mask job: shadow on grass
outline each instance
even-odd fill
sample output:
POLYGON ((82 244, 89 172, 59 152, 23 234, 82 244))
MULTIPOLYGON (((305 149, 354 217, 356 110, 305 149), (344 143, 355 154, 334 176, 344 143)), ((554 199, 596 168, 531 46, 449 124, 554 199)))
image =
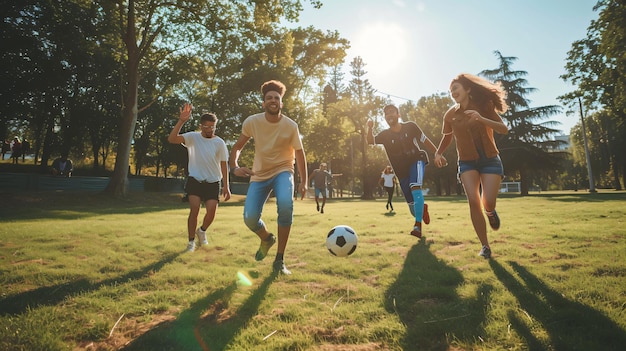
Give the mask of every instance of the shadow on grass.
POLYGON ((183 350, 206 350, 217 351, 226 349, 235 337, 258 312, 259 307, 265 296, 270 285, 277 277, 277 273, 272 273, 259 286, 243 305, 232 313, 222 313, 229 309, 230 300, 238 285, 233 283, 212 293, 196 302, 178 316, 176 320, 163 323, 136 339, 121 350, 127 351, 160 350, 170 350, 174 351, 183 350))
POLYGON ((500 264, 494 260, 490 260, 490 264, 496 276, 517 299, 521 307, 533 323, 538 322, 547 333, 549 340, 547 345, 536 337, 520 315, 512 310, 507 313, 512 326, 520 336, 526 340, 529 350, 623 350, 626 343, 626 331, 602 313, 588 306, 568 299, 558 292, 549 287, 525 268, 514 262, 507 262, 519 276, 523 282, 519 281, 500 264))
POLYGON ((485 308, 488 304, 492 287, 488 285, 480 285, 476 293, 477 298, 461 298, 456 292, 456 288, 463 283, 463 277, 456 269, 449 266, 434 256, 423 238, 408 253, 402 270, 397 279, 386 292, 385 308, 392 313, 396 313, 406 328, 406 334, 402 344, 404 350, 413 350, 417 347, 421 350, 449 350, 452 341, 466 341, 470 344, 484 334, 482 326, 485 318, 485 308))
POLYGON ((546 193, 532 194, 527 196, 532 197, 544 198, 552 201, 563 202, 604 202, 617 201, 621 202, 626 200, 626 192, 621 191, 611 192, 590 193, 581 191, 582 192, 560 193, 546 193))
POLYGON ((173 261, 181 253, 175 253, 164 257, 163 259, 145 267, 143 269, 132 271, 121 276, 94 283, 84 279, 75 280, 70 283, 43 287, 17 294, 9 296, 0 300, 0 315, 9 315, 20 314, 27 311, 28 308, 36 308, 40 306, 53 305, 57 304, 64 300, 68 297, 96 290, 104 286, 130 282, 141 278, 152 272, 160 270, 164 265, 173 261))

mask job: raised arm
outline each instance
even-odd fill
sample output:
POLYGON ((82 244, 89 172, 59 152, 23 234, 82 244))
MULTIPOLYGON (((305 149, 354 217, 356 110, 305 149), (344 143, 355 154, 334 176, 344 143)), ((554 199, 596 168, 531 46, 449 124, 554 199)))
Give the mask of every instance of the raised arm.
POLYGON ((179 118, 176 124, 173 128, 168 137, 168 142, 172 144, 180 144, 184 143, 185 139, 180 133, 180 131, 184 123, 190 118, 192 109, 193 109, 192 104, 187 103, 182 107, 180 109, 179 118))

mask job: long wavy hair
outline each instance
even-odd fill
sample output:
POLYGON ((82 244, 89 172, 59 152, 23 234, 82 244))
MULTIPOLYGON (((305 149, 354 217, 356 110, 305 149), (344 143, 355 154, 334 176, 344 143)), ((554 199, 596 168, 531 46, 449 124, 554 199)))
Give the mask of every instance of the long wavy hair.
POLYGON ((496 112, 503 113, 507 111, 508 107, 505 100, 506 98, 506 94, 500 82, 493 83, 481 77, 472 74, 462 73, 457 76, 451 81, 450 85, 458 82, 460 84, 466 89, 470 89, 470 98, 481 107, 486 108, 491 101, 496 112))

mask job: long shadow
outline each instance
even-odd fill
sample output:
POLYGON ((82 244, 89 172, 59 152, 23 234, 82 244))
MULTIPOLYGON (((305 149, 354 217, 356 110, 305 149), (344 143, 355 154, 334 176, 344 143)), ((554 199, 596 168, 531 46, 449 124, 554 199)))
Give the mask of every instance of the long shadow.
POLYGON ((431 253, 428 245, 423 238, 419 243, 415 244, 408 253, 402 270, 397 279, 386 292, 385 307, 390 313, 396 313, 406 328, 406 334, 402 342, 403 350, 450 350, 450 339, 472 342, 485 333, 482 327, 485 318, 485 309, 488 304, 492 287, 488 285, 482 285, 478 287, 475 298, 463 298, 458 295, 455 290, 464 280, 462 275, 454 268, 441 261, 431 253))
POLYGON ((248 299, 231 316, 224 320, 220 319, 221 313, 229 308, 231 298, 237 287, 236 282, 216 291, 194 303, 190 308, 181 313, 176 320, 162 323, 136 339, 121 350, 128 351, 161 350, 183 350, 187 351, 200 350, 218 351, 226 349, 235 337, 258 312, 259 307, 265 296, 269 287, 278 275, 272 274, 265 279, 248 299))
POLYGON ((578 192, 574 193, 543 193, 527 195, 530 197, 536 197, 558 202, 609 202, 613 201, 620 202, 626 200, 626 192, 604 193, 593 193, 578 192))
POLYGON ((519 281, 500 264, 494 260, 490 260, 490 264, 496 276, 517 299, 521 307, 533 321, 539 322, 549 335, 549 346, 536 337, 514 311, 509 311, 508 315, 512 326, 526 341, 530 350, 624 350, 626 343, 626 331, 601 312, 581 303, 569 300, 559 293, 549 287, 525 268, 514 262, 507 262, 523 281, 524 285, 519 281))
POLYGON ((173 261, 181 253, 174 253, 166 256, 160 260, 139 270, 132 271, 118 277, 112 278, 95 283, 90 282, 86 279, 80 279, 64 284, 43 287, 10 296, 0 299, 0 315, 9 315, 20 314, 24 312, 29 308, 36 308, 40 306, 54 305, 59 303, 68 297, 87 292, 94 291, 104 286, 123 283, 139 279, 147 275, 152 272, 160 270, 164 265, 173 261))

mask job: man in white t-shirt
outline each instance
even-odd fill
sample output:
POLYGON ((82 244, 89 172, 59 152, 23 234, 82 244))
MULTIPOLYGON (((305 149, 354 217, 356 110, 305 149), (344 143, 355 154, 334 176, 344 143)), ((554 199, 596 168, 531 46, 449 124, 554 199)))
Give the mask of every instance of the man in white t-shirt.
POLYGON ((218 119, 214 113, 203 114, 200 119, 200 131, 189 132, 180 134, 183 124, 191 117, 192 104, 185 104, 180 110, 178 121, 168 136, 168 141, 173 144, 183 144, 187 149, 189 157, 186 187, 190 209, 187 226, 188 230, 188 239, 187 252, 195 251, 195 237, 198 236, 199 245, 209 244, 205 232, 214 220, 219 202, 220 188, 220 181, 222 181, 222 194, 227 202, 231 196, 228 171, 228 151, 224 140, 214 134, 218 119), (198 216, 202 202, 204 202, 206 210, 201 226, 196 229, 198 216))
POLYGON ((269 232, 261 217, 262 210, 271 192, 275 194, 278 213, 278 241, 277 252, 273 265, 274 273, 292 274, 284 265, 284 254, 293 221, 294 163, 295 159, 300 177, 299 194, 306 194, 308 173, 305 155, 297 123, 281 113, 283 105, 282 98, 286 89, 285 85, 279 81, 271 80, 261 86, 264 112, 247 117, 243 122, 241 134, 231 150, 230 165, 235 176, 251 178, 244 206, 244 224, 262 240, 255 257, 258 262, 265 258, 270 248, 276 241, 275 236, 269 232), (242 148, 253 137, 255 150, 252 168, 237 165, 242 148))

